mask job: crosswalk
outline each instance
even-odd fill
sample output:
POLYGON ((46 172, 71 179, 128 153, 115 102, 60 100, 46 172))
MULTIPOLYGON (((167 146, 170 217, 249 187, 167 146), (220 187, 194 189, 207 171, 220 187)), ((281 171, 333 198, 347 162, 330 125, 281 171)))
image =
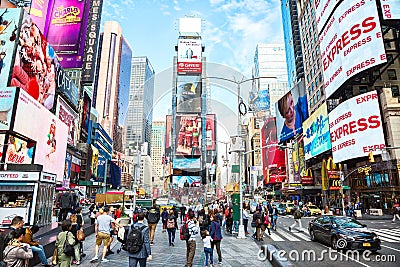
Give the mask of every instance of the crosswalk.
MULTIPOLYGON (((285 228, 280 228, 278 227, 276 231, 271 231, 271 236, 266 231, 265 235, 264 240, 272 239, 273 241, 278 242, 288 241, 297 242, 305 242, 303 241, 309 242, 311 241, 310 236, 307 229, 303 228, 302 232, 295 230, 290 231, 285 228)), ((387 242, 390 243, 400 243, 400 229, 383 229, 369 228, 377 234, 383 243, 387 242)))

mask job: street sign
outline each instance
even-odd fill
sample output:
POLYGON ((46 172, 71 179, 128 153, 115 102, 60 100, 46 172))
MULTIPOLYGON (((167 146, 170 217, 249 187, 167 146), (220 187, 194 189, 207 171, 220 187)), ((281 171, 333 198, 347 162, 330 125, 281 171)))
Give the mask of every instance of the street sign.
POLYGON ((350 186, 342 186, 342 189, 345 190, 350 190, 351 189, 350 186))
POLYGON ((238 165, 232 165, 232 173, 240 173, 240 166, 238 165))

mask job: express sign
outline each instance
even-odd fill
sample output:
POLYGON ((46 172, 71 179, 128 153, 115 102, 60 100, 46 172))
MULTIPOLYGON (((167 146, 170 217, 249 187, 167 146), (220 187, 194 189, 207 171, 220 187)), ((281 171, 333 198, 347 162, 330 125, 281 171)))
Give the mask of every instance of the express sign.
POLYGON ((386 58, 379 18, 375 1, 370 1, 362 0, 356 1, 347 1, 338 6, 323 30, 320 35, 320 44, 326 95, 328 97, 332 95, 346 80, 358 73, 372 67, 380 64, 386 62, 386 58))

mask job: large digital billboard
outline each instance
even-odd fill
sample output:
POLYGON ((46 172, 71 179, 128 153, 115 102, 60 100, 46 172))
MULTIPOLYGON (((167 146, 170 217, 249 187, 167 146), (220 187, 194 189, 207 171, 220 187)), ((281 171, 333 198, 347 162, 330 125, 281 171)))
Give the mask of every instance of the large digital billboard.
POLYGON ((9 130, 12 121, 13 111, 14 104, 15 100, 16 89, 14 88, 0 88, 0 130, 9 130))
POLYGON ((31 5, 29 11, 29 13, 37 26, 38 26, 41 31, 41 32, 46 33, 47 31, 47 25, 46 25, 48 14, 49 9, 51 9, 54 0, 32 0, 31 5))
POLYGON ((202 84, 200 80, 192 76, 196 81, 191 82, 181 81, 177 83, 177 112, 184 113, 201 113, 201 100, 202 84))
POLYGON ((360 157, 367 156, 372 151, 374 155, 382 152, 378 149, 385 147, 385 142, 383 132, 377 91, 372 91, 352 98, 342 103, 329 113, 329 122, 333 159, 335 163, 341 162, 345 160, 360 157))
POLYGON ((327 21, 332 12, 338 3, 342 1, 343 0, 317 0, 315 1, 316 13, 316 19, 318 32, 320 33, 323 27, 327 21))
POLYGON ((18 102, 14 122, 14 131, 23 135, 37 142, 34 163, 43 165, 43 170, 57 175, 57 181, 61 183, 63 180, 68 134, 68 127, 59 119, 41 105, 27 93, 23 90, 19 90, 18 102))
POLYGON ((18 46, 15 55, 15 60, 10 85, 21 88, 27 92, 36 100, 49 110, 53 108, 55 100, 56 82, 56 64, 57 58, 53 49, 44 37, 44 36, 37 26, 25 11, 22 23, 18 40, 19 40, 18 46))
POLYGON ((18 39, 18 30, 22 13, 22 9, 12 8, 6 9, 0 9, 0 59, 0 86, 4 86, 8 85, 10 77, 10 72, 12 68, 12 63, 13 61, 18 39))
POLYGON ((302 124, 308 117, 308 109, 307 96, 305 88, 304 81, 300 81, 294 88, 275 103, 277 112, 276 113, 277 136, 280 143, 289 139, 303 132, 302 124))
POLYGON ((400 1, 398 0, 381 0, 381 6, 383 17, 383 18, 387 20, 394 19, 400 19, 400 1))
POLYGON ((77 113, 59 96, 57 100, 56 112, 56 116, 63 122, 67 125, 68 129, 68 141, 67 139, 68 144, 73 145, 71 146, 76 146, 77 140, 77 133, 78 129, 79 117, 77 113))
POLYGON ((165 149, 167 149, 171 147, 172 143, 172 117, 171 115, 167 115, 166 118, 166 134, 165 145, 165 149))
POLYGON ((20 164, 32 164, 33 162, 33 157, 35 149, 35 142, 27 140, 24 139, 18 136, 11 134, 10 134, 8 139, 8 143, 6 145, 6 152, 5 163, 20 164))
POLYGON ((57 91, 62 93, 73 105, 76 109, 78 107, 79 93, 79 89, 74 82, 65 71, 59 63, 57 63, 56 66, 56 87, 57 91))
POLYGON ((215 150, 216 148, 216 139, 215 122, 216 124, 215 114, 207 114, 206 117, 206 150, 215 150))
POLYGON ((201 176, 173 176, 173 184, 175 184, 179 187, 184 187, 184 185, 186 181, 188 182, 190 187, 196 186, 200 186, 201 182, 201 176))
POLYGON ((386 56, 377 8, 375 1, 357 1, 353 0, 339 5, 336 9, 327 25, 319 37, 322 63, 325 84, 326 98, 330 97, 341 85, 354 75, 379 64, 386 62, 386 56))
POLYGON ((176 137, 177 135, 176 144, 176 155, 201 155, 201 117, 197 115, 176 115, 176 137))
POLYGON ((264 178, 264 183, 267 184, 272 183, 270 184, 280 183, 285 180, 286 176, 286 169, 285 152, 279 149, 278 144, 276 128, 276 118, 267 118, 261 130, 262 157, 262 161, 264 178))
POLYGON ((91 106, 91 102, 90 98, 86 92, 85 91, 83 98, 83 103, 82 112, 80 120, 81 137, 82 135, 86 137, 88 136, 88 135, 90 119, 91 106))
POLYGON ((184 158, 186 157, 179 158, 175 157, 173 161, 173 168, 176 169, 200 169, 201 167, 201 159, 200 157, 196 158, 184 158))
POLYGON ((330 134, 329 129, 329 122, 328 117, 327 106, 324 102, 318 109, 313 112, 307 120, 303 122, 303 131, 304 151, 305 159, 307 160, 328 150, 331 148, 330 134))
POLYGON ((202 46, 201 39, 185 38, 178 38, 178 56, 177 69, 178 73, 185 73, 195 74, 193 73, 202 74, 202 46))

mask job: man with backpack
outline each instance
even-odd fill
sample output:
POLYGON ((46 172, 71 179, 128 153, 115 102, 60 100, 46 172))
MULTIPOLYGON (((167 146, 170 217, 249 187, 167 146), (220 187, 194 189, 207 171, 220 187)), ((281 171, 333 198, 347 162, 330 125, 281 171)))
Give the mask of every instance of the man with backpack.
POLYGON ((295 208, 295 210, 293 214, 294 218, 294 222, 295 221, 289 228, 289 232, 290 231, 296 226, 297 223, 298 225, 298 231, 302 232, 302 226, 301 219, 302 215, 298 208, 295 208))
POLYGON ((144 223, 145 214, 141 212, 137 214, 138 222, 133 224, 132 225, 129 231, 125 231, 126 235, 125 241, 124 248, 127 252, 129 257, 129 267, 136 267, 138 262, 141 267, 146 267, 146 260, 152 261, 150 242, 149 228, 144 223))
POLYGON ((153 245, 154 243, 154 235, 156 228, 157 225, 160 219, 160 212, 155 203, 154 203, 152 208, 148 211, 147 216, 148 227, 150 232, 150 244, 153 245))
POLYGON ((189 237, 186 241, 186 250, 187 248, 186 255, 186 263, 185 267, 191 267, 195 253, 196 247, 196 237, 198 233, 198 228, 196 224, 196 220, 194 215, 195 214, 191 213, 189 215, 189 219, 187 223, 187 226, 189 237))

